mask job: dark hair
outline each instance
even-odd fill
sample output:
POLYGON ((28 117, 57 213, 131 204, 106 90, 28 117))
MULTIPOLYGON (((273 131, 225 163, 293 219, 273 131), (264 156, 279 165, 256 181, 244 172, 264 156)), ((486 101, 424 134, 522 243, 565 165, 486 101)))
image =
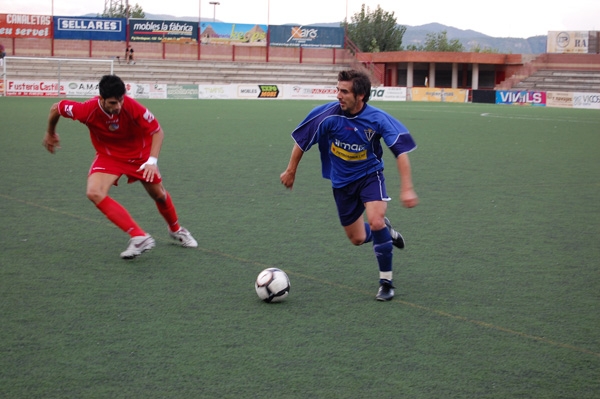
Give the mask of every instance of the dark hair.
POLYGON ((365 73, 360 71, 354 70, 347 70, 339 72, 338 77, 338 81, 352 81, 352 90, 355 95, 364 95, 363 102, 367 103, 370 97, 371 89, 371 82, 369 76, 365 73))
POLYGON ((99 94, 103 99, 114 98, 118 99, 124 96, 126 92, 126 88, 124 83, 121 78, 115 75, 104 75, 101 79, 99 83, 99 94))

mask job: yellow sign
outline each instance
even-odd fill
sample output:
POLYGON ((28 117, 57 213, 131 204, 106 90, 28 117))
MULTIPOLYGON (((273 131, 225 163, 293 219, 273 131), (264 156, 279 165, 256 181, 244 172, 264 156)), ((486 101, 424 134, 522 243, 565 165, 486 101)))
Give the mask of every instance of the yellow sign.
POLYGON ((468 90, 462 89, 426 88, 410 88, 410 100, 413 101, 436 102, 467 102, 468 98, 468 90))

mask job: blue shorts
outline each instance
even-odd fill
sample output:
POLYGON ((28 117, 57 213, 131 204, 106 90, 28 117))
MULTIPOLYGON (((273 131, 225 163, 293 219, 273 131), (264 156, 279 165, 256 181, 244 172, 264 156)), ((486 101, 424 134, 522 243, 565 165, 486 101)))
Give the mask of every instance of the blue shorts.
POLYGON ((342 226, 347 226, 353 223, 362 216, 365 210, 365 203, 375 201, 389 201, 391 200, 387 195, 385 184, 385 178, 382 171, 378 171, 351 183, 341 188, 333 188, 333 194, 337 206, 339 218, 342 226))

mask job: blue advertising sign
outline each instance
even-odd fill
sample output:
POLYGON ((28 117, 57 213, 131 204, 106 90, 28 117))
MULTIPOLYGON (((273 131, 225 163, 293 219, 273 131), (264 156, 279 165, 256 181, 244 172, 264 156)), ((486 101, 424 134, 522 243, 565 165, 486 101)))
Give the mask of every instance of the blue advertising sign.
POLYGON ((156 20, 134 19, 129 19, 129 33, 130 41, 135 42, 149 42, 153 43, 162 42, 187 43, 194 43, 198 41, 198 22, 174 21, 156 20))
POLYGON ((270 25, 270 45, 284 47, 303 47, 326 48, 344 48, 344 28, 309 26, 300 26, 292 25, 276 26, 270 25))
POLYGON ((109 18, 71 17, 53 16, 54 36, 55 39, 89 40, 108 41, 126 41, 126 18, 109 18))

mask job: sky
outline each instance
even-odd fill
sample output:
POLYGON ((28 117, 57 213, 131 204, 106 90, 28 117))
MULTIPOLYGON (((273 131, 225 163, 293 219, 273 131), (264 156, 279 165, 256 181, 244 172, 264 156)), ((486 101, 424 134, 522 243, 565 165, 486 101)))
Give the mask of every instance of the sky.
MULTIPOLYGON (((434 22, 465 30, 473 30, 490 36, 524 38, 540 35, 547 35, 548 31, 591 31, 600 30, 600 0, 588 0, 561 1, 557 0, 505 0, 494 2, 475 0, 430 0, 422 1, 374 0, 218 0, 219 5, 210 5, 211 0, 129 0, 130 5, 139 4, 146 13, 171 15, 175 17, 194 17, 201 16, 203 20, 210 20, 214 18, 218 21, 232 23, 280 25, 290 23, 306 25, 310 24, 341 21, 352 16, 360 11, 362 4, 373 10, 379 5, 384 11, 393 12, 398 24, 416 26, 434 22)), ((70 16, 79 16, 87 14, 102 14, 106 0, 0 0, 0 14, 24 14, 70 16)))

